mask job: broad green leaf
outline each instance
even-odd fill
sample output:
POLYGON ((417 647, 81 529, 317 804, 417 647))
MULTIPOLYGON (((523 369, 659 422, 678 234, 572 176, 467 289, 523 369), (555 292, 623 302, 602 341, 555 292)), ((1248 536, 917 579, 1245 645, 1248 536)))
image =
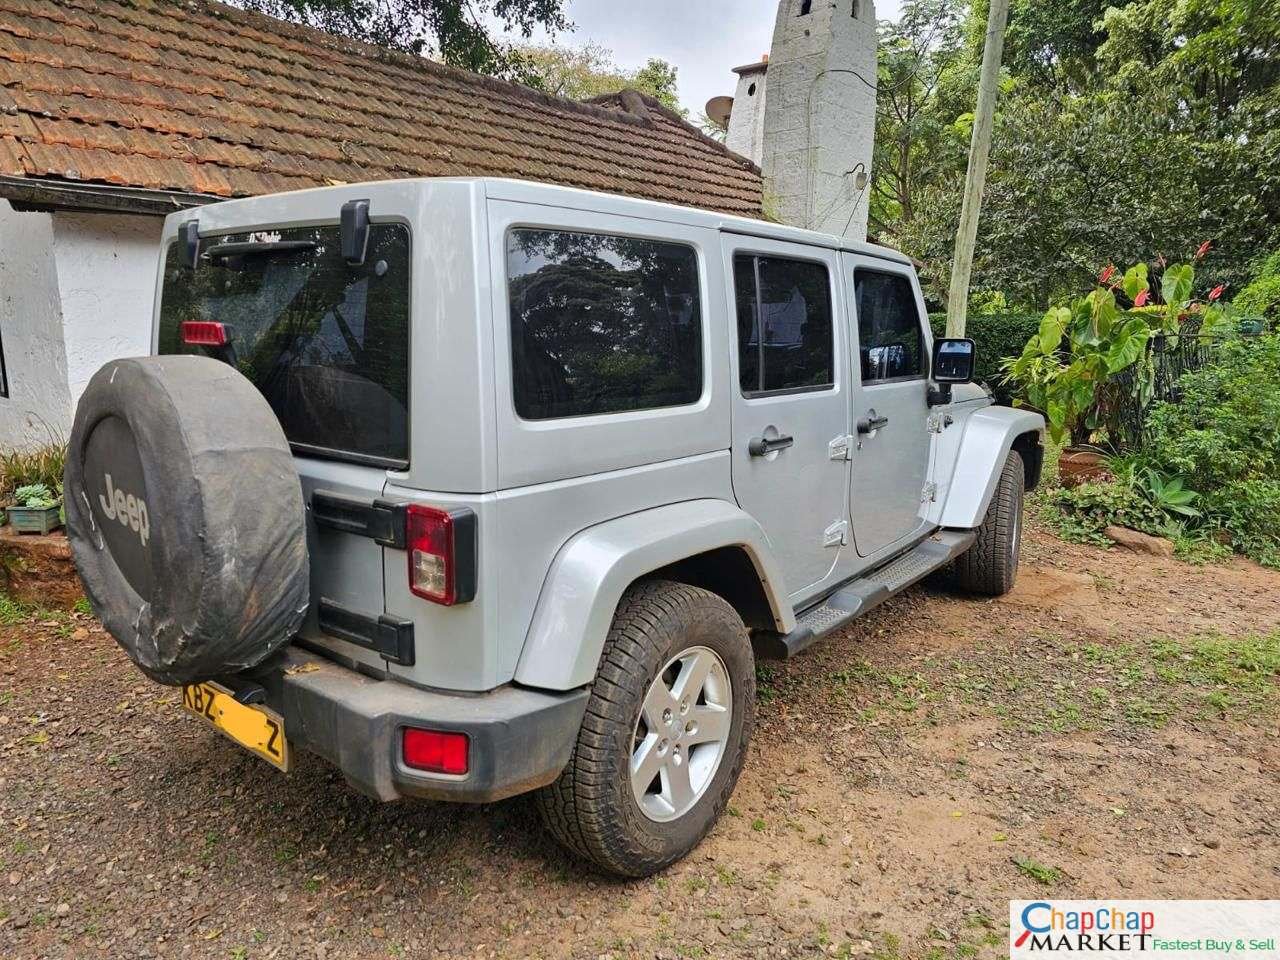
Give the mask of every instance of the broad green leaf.
POLYGON ((1165 271, 1162 278, 1162 296, 1170 310, 1171 314, 1176 314, 1186 303, 1190 299, 1194 283, 1194 267, 1189 264, 1169 266, 1165 271))
POLYGON ((1039 346, 1042 353, 1046 355, 1050 355, 1057 351, 1061 343, 1064 332, 1070 321, 1070 309, 1060 307, 1050 309, 1041 321, 1039 333, 1039 346))
POLYGON ((1144 321, 1139 318, 1126 322, 1120 330, 1107 354, 1107 370, 1109 374, 1115 374, 1131 366, 1142 356, 1148 337, 1148 332, 1144 321))
POLYGON ((1134 299, 1145 290, 1149 289, 1148 267, 1144 262, 1131 267, 1125 274, 1122 285, 1123 290, 1130 300, 1134 299))
POLYGON ((1109 289, 1096 291, 1092 295, 1095 299, 1093 311, 1093 328, 1099 340, 1105 340, 1109 335, 1118 315, 1118 311, 1114 292, 1109 289))

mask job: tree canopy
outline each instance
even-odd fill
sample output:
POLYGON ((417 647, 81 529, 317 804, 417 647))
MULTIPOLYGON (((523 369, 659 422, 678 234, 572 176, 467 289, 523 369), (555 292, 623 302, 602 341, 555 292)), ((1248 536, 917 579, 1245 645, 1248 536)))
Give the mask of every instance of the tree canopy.
MULTIPOLYGON (((1106 263, 1185 258, 1206 239, 1215 243, 1204 273, 1239 290, 1250 276, 1251 264, 1280 244, 1280 13, 1272 0, 1014 0, 974 278, 974 299, 979 303, 1041 305, 1079 291, 1106 263)), ((879 108, 871 231, 923 261, 927 293, 940 302, 947 285, 960 204, 986 9, 985 0, 908 0, 900 23, 881 25, 879 108)))
POLYGON ((679 102, 676 68, 664 60, 651 57, 643 68, 629 71, 616 65, 610 50, 596 43, 589 43, 580 47, 561 45, 520 45, 514 53, 523 60, 531 82, 550 93, 576 100, 585 100, 631 88, 651 96, 682 116, 685 112, 679 102))
POLYGON ((234 5, 282 19, 312 26, 333 34, 415 54, 438 57, 442 61, 474 71, 524 81, 536 78, 513 44, 494 36, 483 19, 488 15, 527 40, 539 26, 554 34, 571 26, 564 12, 565 0, 227 0, 234 5))

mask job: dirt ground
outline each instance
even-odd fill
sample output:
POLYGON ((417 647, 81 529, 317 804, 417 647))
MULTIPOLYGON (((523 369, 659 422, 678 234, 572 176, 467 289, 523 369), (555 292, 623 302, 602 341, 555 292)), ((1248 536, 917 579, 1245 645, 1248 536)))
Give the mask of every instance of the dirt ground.
POLYGON ((1066 544, 1032 530, 1016 592, 995 602, 958 598, 936 584, 919 587, 791 662, 762 665, 760 720, 754 751, 728 815, 693 856, 658 878, 624 884, 593 873, 547 840, 527 799, 474 808, 414 803, 380 806, 355 794, 322 762, 305 756, 287 779, 179 711, 176 693, 147 683, 88 617, 75 615, 0 627, 0 957, 209 957, 213 958, 866 956, 879 960, 1007 956, 1007 900, 1027 896, 1280 898, 1280 575, 1243 562, 1207 568, 1066 544))

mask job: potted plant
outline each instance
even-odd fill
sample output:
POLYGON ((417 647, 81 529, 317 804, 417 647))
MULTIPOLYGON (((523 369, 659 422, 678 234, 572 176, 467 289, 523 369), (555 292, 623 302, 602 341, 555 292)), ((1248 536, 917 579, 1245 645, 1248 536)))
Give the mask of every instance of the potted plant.
POLYGON ((57 529, 61 525, 59 500, 46 484, 39 483, 18 487, 14 495, 14 503, 7 508, 11 524, 18 533, 47 534, 57 529))
MULTIPOLYGON (((1122 275, 1111 265, 1099 276, 1098 288, 1068 306, 1053 307, 1045 314, 1037 334, 1031 337, 1021 356, 1005 363, 1006 379, 1020 387, 1023 395, 1015 403, 1032 405, 1043 412, 1054 443, 1067 443, 1059 463, 1063 485, 1072 486, 1105 475, 1105 451, 1094 445, 1098 437, 1113 444, 1120 433, 1113 421, 1117 405, 1104 388, 1122 372, 1147 359, 1147 341, 1157 333, 1177 333, 1183 320, 1199 314, 1204 330, 1221 322, 1223 311, 1216 303, 1223 290, 1217 287, 1204 304, 1191 301, 1195 270, 1191 263, 1164 267, 1157 303, 1150 284, 1147 264, 1136 265, 1122 275)), ((1138 376, 1139 390, 1144 379, 1138 376)))

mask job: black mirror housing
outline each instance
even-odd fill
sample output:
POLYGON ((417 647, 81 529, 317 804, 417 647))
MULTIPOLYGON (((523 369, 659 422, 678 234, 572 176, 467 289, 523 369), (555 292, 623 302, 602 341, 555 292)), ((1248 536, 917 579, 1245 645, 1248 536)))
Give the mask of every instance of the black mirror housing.
POLYGON ((971 383, 975 377, 977 350, 975 340, 968 338, 942 338, 934 342, 932 370, 932 378, 936 383, 945 385, 971 383))

